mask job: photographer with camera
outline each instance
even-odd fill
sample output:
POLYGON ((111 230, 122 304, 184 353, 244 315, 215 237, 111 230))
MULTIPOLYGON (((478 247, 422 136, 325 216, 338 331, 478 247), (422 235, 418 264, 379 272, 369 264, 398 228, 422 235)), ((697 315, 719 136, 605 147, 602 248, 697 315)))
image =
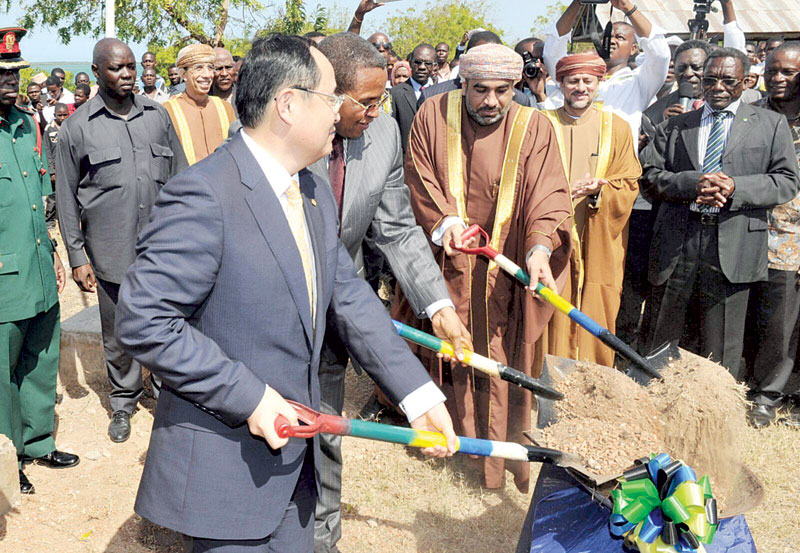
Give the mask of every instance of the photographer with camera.
POLYGON ((540 110, 555 109, 563 105, 563 97, 558 86, 550 77, 544 64, 543 57, 544 42, 538 38, 530 37, 518 42, 514 49, 523 59, 523 77, 516 87, 527 95, 532 106, 540 110))
MULTIPOLYGON (((611 6, 623 12, 630 23, 620 21, 613 23, 609 55, 606 61, 607 66, 606 77, 600 85, 597 100, 604 102, 604 107, 622 117, 630 125, 634 141, 638 140, 642 112, 650 103, 665 81, 671 56, 668 44, 662 31, 654 27, 631 0, 610 0, 611 6), (645 61, 634 71, 628 67, 628 60, 637 54, 640 47, 645 52, 645 61)), ((570 5, 555 25, 548 32, 543 52, 544 63, 549 73, 554 75, 557 62, 567 55, 567 48, 572 36, 572 29, 576 22, 583 2, 579 0, 572 0, 570 5)))

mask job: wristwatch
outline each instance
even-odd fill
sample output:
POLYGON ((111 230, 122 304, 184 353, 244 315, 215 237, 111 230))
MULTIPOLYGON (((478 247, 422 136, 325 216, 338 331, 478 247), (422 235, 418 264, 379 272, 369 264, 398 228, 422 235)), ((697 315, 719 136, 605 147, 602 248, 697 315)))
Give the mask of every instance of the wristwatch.
POLYGON ((55 253, 56 249, 57 251, 57 246, 58 244, 55 238, 49 238, 51 245, 55 253))

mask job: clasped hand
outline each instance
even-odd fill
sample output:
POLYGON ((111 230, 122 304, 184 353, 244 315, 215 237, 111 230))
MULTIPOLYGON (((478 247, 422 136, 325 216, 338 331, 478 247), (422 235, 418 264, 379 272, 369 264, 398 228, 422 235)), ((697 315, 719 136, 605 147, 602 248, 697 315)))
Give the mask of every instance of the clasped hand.
POLYGON ((591 195, 597 194, 608 182, 606 179, 600 178, 592 177, 587 173, 584 178, 572 183, 571 188, 571 195, 573 200, 579 199, 591 195))
POLYGON ((721 172, 704 174, 700 178, 696 186, 697 196, 695 203, 720 208, 724 207, 728 200, 734 192, 735 188, 735 184, 733 179, 721 172))

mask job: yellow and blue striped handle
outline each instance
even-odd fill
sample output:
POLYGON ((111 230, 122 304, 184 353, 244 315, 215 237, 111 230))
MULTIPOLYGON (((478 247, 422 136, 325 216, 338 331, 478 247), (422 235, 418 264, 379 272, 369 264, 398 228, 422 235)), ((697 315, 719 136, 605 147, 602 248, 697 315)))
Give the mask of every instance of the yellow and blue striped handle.
MULTIPOLYGON (((537 282, 535 292, 556 308, 611 348, 619 353, 629 360, 636 366, 651 376, 657 378, 662 378, 660 372, 649 363, 632 348, 609 331, 572 305, 553 290, 545 286, 541 282, 537 282)), ((488 248, 482 248, 482 252, 493 259, 495 263, 526 286, 530 286, 531 282, 530 276, 520 267, 505 256, 488 248)))

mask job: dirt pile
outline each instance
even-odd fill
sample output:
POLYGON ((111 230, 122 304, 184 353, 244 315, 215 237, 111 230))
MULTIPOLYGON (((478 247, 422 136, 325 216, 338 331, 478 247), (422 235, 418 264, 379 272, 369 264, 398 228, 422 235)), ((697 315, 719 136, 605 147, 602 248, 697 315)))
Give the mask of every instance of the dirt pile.
POLYGON ((565 395, 565 399, 557 402, 558 422, 544 429, 541 434, 544 444, 548 447, 564 450, 580 457, 588 471, 597 475, 617 474, 630 466, 633 459, 664 450, 659 414, 645 389, 620 372, 610 368, 580 361, 573 373, 555 385, 565 395))
POLYGON ((682 358, 672 363, 662 371, 664 380, 654 380, 645 388, 614 369, 589 363, 578 363, 576 370, 555 385, 567 397, 556 403, 558 422, 542 431, 541 436, 547 446, 572 453, 580 457, 588 471, 597 475, 618 474, 630 466, 635 459, 652 453, 665 452, 691 466, 699 476, 708 474, 719 500, 724 505, 728 490, 734 488, 741 475, 742 463, 738 440, 747 430, 745 390, 722 366, 684 351, 682 358))

